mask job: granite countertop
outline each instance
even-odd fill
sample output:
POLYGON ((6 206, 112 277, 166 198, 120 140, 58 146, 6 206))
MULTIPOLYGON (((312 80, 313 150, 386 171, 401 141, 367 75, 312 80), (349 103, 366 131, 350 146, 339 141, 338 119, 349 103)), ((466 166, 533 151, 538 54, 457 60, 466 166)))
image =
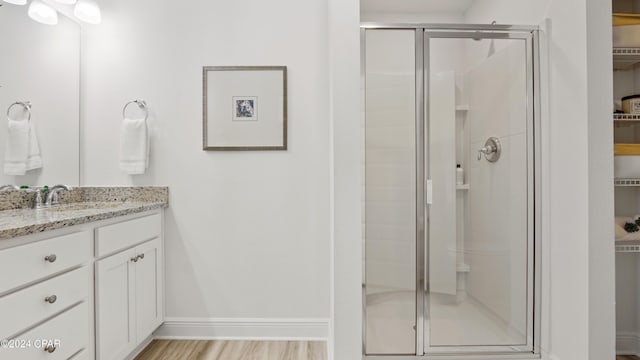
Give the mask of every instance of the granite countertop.
MULTIPOLYGON (((92 187, 90 188, 77 188, 69 192, 66 196, 66 200, 74 200, 53 207, 36 209, 28 207, 18 207, 14 206, 18 197, 32 195, 18 194, 2 194, 7 198, 13 200, 6 203, 2 210, 2 201, 0 197, 0 240, 58 229, 69 226, 78 225, 161 208, 168 206, 168 187, 105 187, 101 188, 92 187)), ((17 202, 28 204, 22 198, 17 202)))

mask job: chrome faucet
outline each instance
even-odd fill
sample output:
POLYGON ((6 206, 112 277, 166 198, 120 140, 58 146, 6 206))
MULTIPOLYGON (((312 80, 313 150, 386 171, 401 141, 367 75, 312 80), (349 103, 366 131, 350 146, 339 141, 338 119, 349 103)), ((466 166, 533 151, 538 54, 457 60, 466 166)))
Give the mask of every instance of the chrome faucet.
POLYGON ((0 186, 0 191, 9 190, 19 190, 20 188, 18 186, 14 185, 4 185, 0 186))
POLYGON ((73 189, 71 187, 67 185, 60 184, 54 186, 50 188, 49 189, 47 193, 45 202, 45 206, 57 205, 59 201, 58 199, 58 195, 59 191, 64 190, 69 191, 73 189))

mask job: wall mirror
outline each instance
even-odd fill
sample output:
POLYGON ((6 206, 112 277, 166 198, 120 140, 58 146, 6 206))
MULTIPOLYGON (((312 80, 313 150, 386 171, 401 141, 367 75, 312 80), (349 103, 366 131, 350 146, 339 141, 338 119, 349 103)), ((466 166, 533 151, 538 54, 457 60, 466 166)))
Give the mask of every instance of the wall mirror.
POLYGON ((80 59, 80 24, 59 13, 57 25, 46 25, 32 20, 28 15, 28 7, 1 2, 0 11, 0 41, 0 112, 3 116, 0 126, 0 185, 7 184, 38 186, 62 183, 73 185, 79 184, 80 59), (28 153, 34 158, 37 152, 32 145, 36 138, 43 166, 25 172, 21 175, 23 152, 24 129, 18 121, 29 121, 32 126, 33 135, 28 135, 29 146, 28 153), (11 171, 5 167, 10 162, 11 171))

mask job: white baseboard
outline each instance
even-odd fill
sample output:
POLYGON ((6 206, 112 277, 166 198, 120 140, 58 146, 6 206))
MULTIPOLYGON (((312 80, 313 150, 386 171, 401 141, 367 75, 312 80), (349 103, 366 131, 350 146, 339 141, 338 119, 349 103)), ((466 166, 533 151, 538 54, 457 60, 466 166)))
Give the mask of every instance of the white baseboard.
POLYGON ((640 355, 640 334, 631 332, 618 332, 616 338, 616 355, 640 355))
POLYGON ((240 340, 316 340, 327 341, 329 332, 329 319, 284 319, 222 318, 165 318, 164 324, 154 332, 154 339, 199 339, 240 340))
POLYGON ((146 339, 136 347, 133 351, 126 359, 128 360, 132 360, 140 354, 151 342, 154 338, 153 336, 150 336, 146 339))

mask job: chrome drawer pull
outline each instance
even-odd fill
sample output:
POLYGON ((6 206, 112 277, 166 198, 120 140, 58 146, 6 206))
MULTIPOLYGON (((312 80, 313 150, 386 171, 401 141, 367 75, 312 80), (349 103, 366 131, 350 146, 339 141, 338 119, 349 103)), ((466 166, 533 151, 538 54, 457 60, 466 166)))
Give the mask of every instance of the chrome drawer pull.
POLYGON ((52 345, 47 345, 44 349, 45 352, 52 353, 57 349, 56 346, 52 345))
POLYGON ((46 256, 45 256, 44 260, 48 262, 53 263, 56 261, 57 257, 55 254, 50 255, 46 256))
POLYGON ((137 262, 138 261, 138 257, 136 256, 137 257, 132 257, 130 260, 133 262, 137 262))
POLYGON ((142 259, 144 259, 145 255, 144 257, 144 254, 141 254, 137 256, 137 258, 142 259))
POLYGON ((57 297, 56 295, 52 295, 50 296, 49 296, 44 299, 46 303, 47 302, 51 304, 55 303, 57 301, 57 297))

